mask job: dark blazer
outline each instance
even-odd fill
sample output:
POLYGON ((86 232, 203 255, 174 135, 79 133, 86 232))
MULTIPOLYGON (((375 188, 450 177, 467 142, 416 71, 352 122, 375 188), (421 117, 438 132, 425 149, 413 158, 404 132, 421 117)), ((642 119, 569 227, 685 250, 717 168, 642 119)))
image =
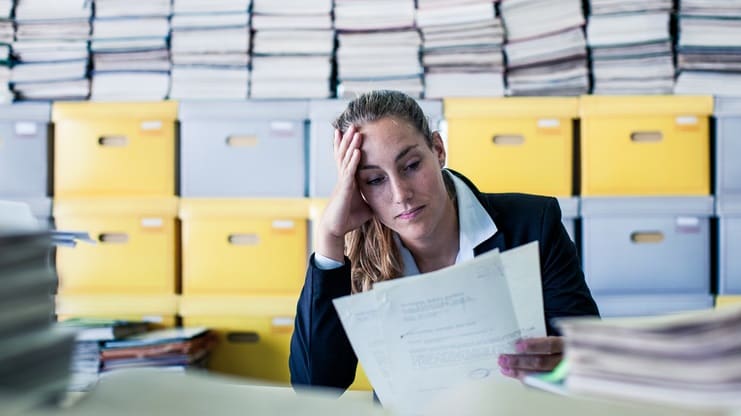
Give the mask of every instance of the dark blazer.
MULTIPOLYGON (((547 334, 559 335, 551 322, 553 318, 583 315, 599 315, 597 307, 585 282, 575 247, 562 224, 560 208, 556 198, 522 194, 486 194, 479 192, 470 181, 458 173, 450 171, 466 183, 492 218, 497 228, 496 234, 475 248, 475 256, 496 248, 503 251, 534 241, 539 240, 543 297, 547 334)), ((350 261, 346 257, 344 266, 325 271, 316 267, 313 254, 309 261, 305 283, 298 301, 294 332, 291 339, 289 365, 292 385, 317 385, 335 387, 345 390, 354 380, 357 360, 332 303, 332 299, 350 294, 350 261)))

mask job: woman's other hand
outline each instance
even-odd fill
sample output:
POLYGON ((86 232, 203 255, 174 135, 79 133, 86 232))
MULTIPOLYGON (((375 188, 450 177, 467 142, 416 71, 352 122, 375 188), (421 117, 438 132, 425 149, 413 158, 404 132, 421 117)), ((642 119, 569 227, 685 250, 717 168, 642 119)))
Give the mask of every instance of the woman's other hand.
POLYGON ((517 354, 501 354, 498 361, 501 373, 507 376, 520 379, 531 373, 551 371, 563 359, 563 338, 555 336, 523 339, 516 342, 517 354))

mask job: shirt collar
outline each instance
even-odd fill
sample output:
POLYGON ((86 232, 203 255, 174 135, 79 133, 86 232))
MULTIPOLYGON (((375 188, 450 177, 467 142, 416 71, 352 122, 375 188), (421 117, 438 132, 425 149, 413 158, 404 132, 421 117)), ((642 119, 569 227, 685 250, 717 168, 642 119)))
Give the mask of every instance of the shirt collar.
MULTIPOLYGON (((475 254, 473 249, 493 236, 497 231, 497 227, 489 214, 476 197, 472 190, 460 179, 448 172, 444 171, 452 180, 456 191, 459 225, 459 251, 455 261, 456 264, 472 259, 475 254)), ((420 274, 411 252, 402 244, 399 236, 395 232, 394 237, 401 254, 404 266, 404 276, 420 274)))

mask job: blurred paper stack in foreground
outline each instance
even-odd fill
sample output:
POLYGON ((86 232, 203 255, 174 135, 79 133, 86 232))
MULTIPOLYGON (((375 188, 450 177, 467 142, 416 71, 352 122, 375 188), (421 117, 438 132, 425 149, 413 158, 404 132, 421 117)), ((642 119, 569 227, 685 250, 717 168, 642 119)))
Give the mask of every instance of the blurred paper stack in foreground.
POLYGON ((415 97, 421 97, 423 92, 422 77, 422 67, 419 60, 419 52, 421 44, 420 34, 414 27, 415 8, 413 0, 336 0, 335 5, 335 27, 338 32, 337 67, 337 96, 351 98, 360 93, 375 89, 396 89, 415 97))
POLYGON ((705 94, 741 96, 741 1, 717 0, 681 0, 679 9, 678 58, 679 75, 675 90, 679 94, 705 94))
POLYGON ((331 0, 255 0, 253 4, 253 27, 255 31, 253 43, 250 94, 251 98, 327 98, 331 96, 332 55, 334 48, 334 34, 331 16, 332 4, 331 0))
POLYGON ((249 72, 249 48, 251 35, 249 24, 250 16, 248 12, 251 0, 219 0, 206 2, 199 0, 173 0, 173 7, 171 45, 172 67, 172 85, 170 95, 171 99, 244 99, 248 98, 249 72))
POLYGON ((417 25, 421 29, 423 40, 423 53, 422 58, 425 71, 425 98, 479 96, 504 96, 503 63, 502 47, 504 32, 500 19, 495 16, 495 8, 492 0, 458 1, 418 0, 417 25))
POLYGON ((629 318, 609 320, 589 319, 566 319, 560 322, 565 341, 565 360, 568 366, 567 388, 576 392, 642 401, 661 402, 673 405, 706 408, 741 407, 741 336, 741 307, 728 307, 710 311, 661 317, 629 318))
POLYGON ((16 40, 12 46, 16 61, 11 72, 11 81, 18 100, 73 100, 86 99, 90 91, 90 83, 88 78, 90 21, 92 9, 90 0, 18 0, 15 8, 16 40))
POLYGON ((593 94, 669 94, 673 91, 675 70, 673 60, 672 42, 669 25, 672 6, 671 0, 627 0, 617 3, 611 0, 591 0, 591 14, 587 28, 587 37, 591 52, 594 83, 593 94))
POLYGON ((501 4, 500 9, 507 32, 507 43, 504 48, 507 59, 507 87, 509 95, 580 95, 588 92, 589 84, 586 43, 583 35, 584 16, 580 0, 553 1, 547 0, 504 0, 501 4))

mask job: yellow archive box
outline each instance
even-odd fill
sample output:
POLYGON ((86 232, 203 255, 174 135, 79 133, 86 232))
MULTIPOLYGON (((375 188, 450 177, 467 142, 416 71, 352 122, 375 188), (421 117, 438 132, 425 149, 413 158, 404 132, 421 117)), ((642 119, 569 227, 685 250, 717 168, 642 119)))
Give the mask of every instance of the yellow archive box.
POLYGON ((735 296, 737 295, 724 295, 722 296, 716 296, 715 304, 716 308, 720 307, 731 306, 731 305, 741 307, 741 295, 735 296))
MULTIPOLYGON (((218 335, 219 340, 209 360, 209 368, 218 372, 288 384, 290 380, 288 362, 290 351, 290 340, 293 331, 297 296, 216 296, 184 295, 180 302, 180 314, 184 326, 205 326, 215 331, 218 335)), ((369 390, 370 386, 364 374, 359 370, 353 389, 369 390)))
POLYGON ((68 231, 87 231, 97 244, 78 243, 76 247, 61 247, 57 248, 56 263, 59 280, 59 292, 84 294, 99 293, 134 294, 173 294, 177 292, 178 260, 178 233, 176 220, 178 201, 175 197, 163 198, 89 198, 59 199, 54 201, 54 213, 57 229, 68 231))
POLYGON ((146 321, 150 322, 157 327, 174 327, 176 323, 176 317, 178 309, 178 295, 133 295, 99 294, 91 295, 61 294, 56 296, 56 313, 59 321, 71 318, 95 318, 146 321))
POLYGON ((175 194, 175 122, 177 114, 177 102, 122 103, 80 102, 54 103, 52 113, 55 135, 54 158, 54 191, 56 196, 125 196, 134 195, 157 196, 170 196, 175 194))
POLYGON ((496 98, 444 99, 444 112, 447 123, 448 166, 466 175, 484 192, 520 192, 568 197, 572 194, 573 174, 573 120, 578 116, 578 98, 547 97, 539 98, 512 97, 508 98, 496 98))
POLYGON ((713 110, 713 99, 709 96, 582 96, 581 101, 581 189, 583 195, 603 196, 608 195, 708 195, 710 190, 709 117, 713 110))
POLYGON ((303 285, 307 259, 307 237, 308 199, 182 199, 181 204, 183 267, 183 294, 238 294, 243 295, 266 294, 297 294, 303 285))

